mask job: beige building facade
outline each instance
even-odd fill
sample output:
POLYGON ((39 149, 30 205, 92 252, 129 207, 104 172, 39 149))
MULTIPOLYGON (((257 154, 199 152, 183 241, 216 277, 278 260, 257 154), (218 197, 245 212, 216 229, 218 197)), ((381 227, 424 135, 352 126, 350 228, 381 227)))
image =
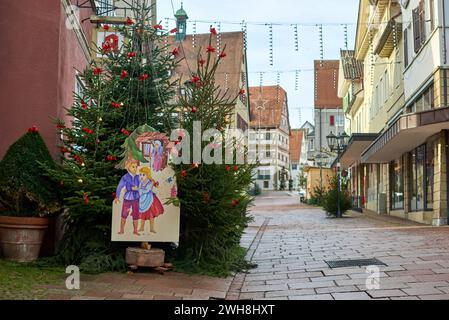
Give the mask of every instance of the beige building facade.
MULTIPOLYGON (((446 25, 448 1, 418 0, 403 1, 389 0, 368 1, 360 0, 356 41, 352 56, 356 64, 363 63, 363 76, 339 78, 339 94, 344 100, 344 107, 351 130, 350 142, 341 159, 342 166, 350 171, 350 184, 355 207, 400 217, 427 224, 444 225, 448 223, 447 168, 449 113, 447 101, 448 86, 446 53, 447 49, 446 25), (354 87, 359 88, 355 94, 351 91, 354 87)), ((354 66, 354 61, 348 62, 348 53, 342 53, 341 68, 354 66)))

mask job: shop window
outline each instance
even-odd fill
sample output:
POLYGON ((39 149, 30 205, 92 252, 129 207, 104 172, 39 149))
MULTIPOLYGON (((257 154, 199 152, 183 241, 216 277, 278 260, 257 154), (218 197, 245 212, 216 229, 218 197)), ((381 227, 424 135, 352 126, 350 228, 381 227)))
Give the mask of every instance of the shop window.
POLYGON ((410 161, 409 169, 410 183, 410 211, 414 211, 431 210, 433 207, 433 167, 434 163, 433 156, 433 148, 431 144, 429 144, 426 149, 426 145, 422 145, 411 152, 409 157, 410 161))
POLYGON ((393 161, 390 165, 390 188, 391 210, 401 209, 405 208, 404 207, 404 181, 403 162, 401 157, 400 159, 393 161))

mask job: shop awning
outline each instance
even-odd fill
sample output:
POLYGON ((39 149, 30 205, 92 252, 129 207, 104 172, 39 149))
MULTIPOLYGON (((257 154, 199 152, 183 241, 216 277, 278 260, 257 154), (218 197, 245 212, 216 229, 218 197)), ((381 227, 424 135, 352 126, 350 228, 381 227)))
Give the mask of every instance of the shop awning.
POLYGON ((427 138, 445 129, 449 129, 449 107, 445 107, 416 113, 403 115, 397 120, 376 139, 362 154, 361 159, 363 163, 387 163, 398 158, 403 154, 417 147, 425 142, 427 138))
POLYGON ((343 153, 340 158, 340 163, 342 168, 344 169, 348 168, 355 163, 361 162, 361 155, 364 150, 378 137, 378 134, 372 133, 353 133, 350 138, 348 142, 348 146, 343 153))

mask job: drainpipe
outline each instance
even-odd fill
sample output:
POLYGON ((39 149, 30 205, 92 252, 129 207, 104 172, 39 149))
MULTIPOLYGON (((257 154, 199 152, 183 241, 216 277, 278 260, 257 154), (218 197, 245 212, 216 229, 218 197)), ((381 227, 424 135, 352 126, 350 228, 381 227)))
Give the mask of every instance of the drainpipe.
POLYGON ((443 43, 444 47, 443 52, 443 61, 445 65, 447 62, 447 55, 446 38, 446 20, 445 5, 445 1, 447 0, 442 0, 442 4, 443 20, 443 43))
POLYGON ((447 221, 446 224, 449 224, 449 178, 448 180, 449 174, 449 148, 449 137, 448 130, 445 130, 445 139, 444 143, 445 147, 446 173, 446 214, 447 221))

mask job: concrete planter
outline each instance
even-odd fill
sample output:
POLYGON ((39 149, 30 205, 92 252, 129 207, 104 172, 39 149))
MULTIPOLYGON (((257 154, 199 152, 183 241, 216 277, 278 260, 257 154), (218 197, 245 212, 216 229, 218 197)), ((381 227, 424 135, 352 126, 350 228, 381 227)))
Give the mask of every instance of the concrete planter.
POLYGON ((48 226, 49 222, 48 218, 30 217, 22 217, 0 216, 0 244, 3 254, 6 259, 21 262, 30 262, 35 260, 38 258, 46 229, 48 226))

